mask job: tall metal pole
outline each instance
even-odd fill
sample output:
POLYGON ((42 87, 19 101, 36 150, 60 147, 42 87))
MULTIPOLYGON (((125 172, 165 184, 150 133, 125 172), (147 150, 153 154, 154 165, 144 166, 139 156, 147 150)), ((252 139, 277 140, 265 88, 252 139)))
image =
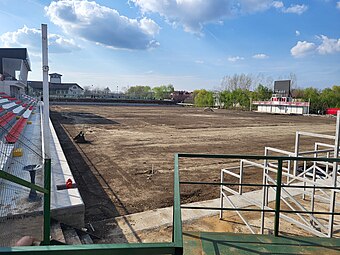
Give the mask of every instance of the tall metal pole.
POLYGON ((48 64, 48 44, 47 31, 47 27, 46 23, 41 25, 42 35, 42 53, 43 85, 43 100, 44 104, 43 111, 43 120, 44 148, 45 156, 46 158, 50 158, 50 143, 49 134, 50 136, 49 127, 49 94, 48 73, 49 69, 48 64))
POLYGON ((50 242, 50 215, 51 187, 51 165, 50 142, 49 114, 49 94, 48 73, 49 69, 48 64, 48 46, 47 27, 46 23, 41 25, 42 37, 42 52, 43 86, 43 99, 44 103, 43 108, 43 138, 44 146, 43 144, 44 156, 44 188, 48 190, 48 192, 44 194, 44 238, 43 244, 47 246, 50 242))

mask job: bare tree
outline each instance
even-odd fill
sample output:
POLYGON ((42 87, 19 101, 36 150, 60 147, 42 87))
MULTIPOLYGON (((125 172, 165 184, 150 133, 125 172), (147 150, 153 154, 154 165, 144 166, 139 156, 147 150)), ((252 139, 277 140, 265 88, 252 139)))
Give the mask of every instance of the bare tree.
POLYGON ((291 80, 291 90, 294 89, 298 88, 297 87, 297 78, 296 74, 291 72, 288 76, 288 79, 291 80))
POLYGON ((232 76, 224 76, 221 83, 222 88, 224 88, 224 90, 231 91, 233 91, 237 89, 248 90, 251 88, 253 81, 253 76, 250 74, 235 74, 232 76))
POLYGON ((269 88, 273 88, 274 80, 271 76, 265 76, 263 73, 259 73, 254 79, 253 85, 254 83, 256 87, 261 84, 262 85, 269 88))
POLYGON ((90 96, 92 94, 91 90, 91 86, 85 86, 83 87, 84 89, 84 96, 90 96))

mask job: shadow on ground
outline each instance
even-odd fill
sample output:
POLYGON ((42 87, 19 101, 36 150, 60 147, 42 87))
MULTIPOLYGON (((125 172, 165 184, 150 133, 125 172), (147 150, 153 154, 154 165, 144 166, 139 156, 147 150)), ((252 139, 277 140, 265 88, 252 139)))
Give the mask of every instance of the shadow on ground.
MULTIPOLYGON (((59 122, 62 124, 101 124, 106 125, 104 124, 114 125, 119 124, 118 122, 108 119, 98 115, 92 113, 80 112, 60 112, 60 118, 58 118, 59 122)), ((57 114, 57 111, 53 113, 57 114)))
MULTIPOLYGON (((63 127, 60 121, 63 117, 60 113, 51 111, 50 116, 66 158, 76 182, 85 206, 85 222, 90 229, 89 225, 98 226, 93 233, 105 239, 106 234, 114 228, 119 228, 114 218, 114 217, 121 216, 116 207, 102 186, 98 178, 106 183, 105 180, 99 178, 102 176, 97 177, 99 173, 94 173, 89 165, 84 158, 78 147, 72 141, 63 127), (105 225, 99 223, 105 222, 105 225)), ((123 234, 119 229, 115 229, 115 233, 120 233, 120 242, 127 242, 123 234)), ((109 192, 115 196, 114 192, 111 188, 109 192)), ((126 208, 120 208, 127 213, 126 208)), ((140 238, 135 233, 137 240, 140 238)), ((119 206, 124 207, 120 202, 119 206)))

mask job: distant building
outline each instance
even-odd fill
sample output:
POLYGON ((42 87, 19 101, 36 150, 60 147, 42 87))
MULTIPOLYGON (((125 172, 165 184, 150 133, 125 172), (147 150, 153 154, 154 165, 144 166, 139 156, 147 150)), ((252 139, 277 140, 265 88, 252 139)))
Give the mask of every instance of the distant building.
POLYGON ((171 93, 171 100, 177 103, 189 103, 187 102, 193 103, 193 96, 192 92, 182 91, 173 91, 175 92, 171 93))
POLYGON ((60 84, 61 82, 61 76, 63 75, 56 73, 51 73, 53 74, 49 74, 50 78, 50 82, 52 83, 56 83, 60 84))
POLYGON ((0 48, 0 92, 3 92, 13 97, 20 98, 21 95, 27 93, 27 82, 28 72, 31 71, 31 64, 29 58, 28 53, 26 48, 0 48))
MULTIPOLYGON (((48 75, 50 76, 49 89, 50 97, 76 97, 83 96, 84 94, 84 90, 81 86, 76 83, 62 83, 61 81, 61 77, 62 75, 57 73, 53 73, 48 75)), ((43 82, 41 81, 29 81, 27 82, 29 89, 29 93, 33 95, 38 96, 42 95, 43 89, 43 82)))
POLYGON ((272 96, 270 101, 254 101, 252 105, 256 105, 259 112, 275 113, 284 114, 309 114, 309 106, 310 106, 309 102, 300 102, 297 100, 292 98, 291 87, 291 80, 283 80, 281 81, 275 81, 274 86, 274 93, 272 96))
POLYGON ((214 103, 214 107, 219 108, 224 108, 224 104, 225 105, 221 97, 221 93, 217 92, 214 92, 213 95, 214 103))

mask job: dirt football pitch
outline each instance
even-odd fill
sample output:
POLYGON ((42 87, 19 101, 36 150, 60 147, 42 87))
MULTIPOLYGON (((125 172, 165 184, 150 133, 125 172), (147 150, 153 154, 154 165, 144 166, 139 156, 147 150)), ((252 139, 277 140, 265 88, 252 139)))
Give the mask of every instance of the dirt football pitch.
MULTIPOLYGON (((275 115, 252 112, 230 111, 219 109, 205 111, 201 108, 195 108, 171 106, 131 106, 51 105, 51 118, 70 166, 79 188, 86 207, 85 222, 102 220, 118 216, 169 206, 173 204, 173 183, 174 153, 237 154, 263 155, 265 146, 293 151, 296 130, 335 135, 335 118, 320 116, 275 115), (76 143, 72 140, 80 131, 84 131, 87 144, 76 143)), ((180 162, 180 180, 219 182, 221 168, 238 165, 238 161, 185 159, 180 162)), ((219 197, 219 186, 181 186, 182 203, 212 199, 219 197)), ((262 172, 258 169, 246 169, 245 182, 262 182, 262 172)), ((312 144, 316 140, 304 139, 301 146, 313 150, 312 144)))

